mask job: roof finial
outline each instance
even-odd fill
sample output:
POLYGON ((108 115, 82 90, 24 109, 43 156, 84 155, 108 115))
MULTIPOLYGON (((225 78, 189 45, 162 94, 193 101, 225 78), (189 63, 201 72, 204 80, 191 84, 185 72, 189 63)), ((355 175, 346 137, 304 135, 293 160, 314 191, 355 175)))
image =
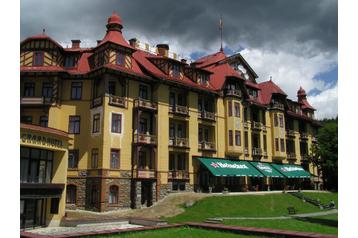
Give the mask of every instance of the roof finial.
POLYGON ((270 76, 270 81, 272 81, 272 76, 270 76))
POLYGON ((223 52, 223 46, 222 42, 223 34, 223 29, 224 23, 223 25, 222 15, 220 15, 219 27, 221 35, 221 44, 220 51, 223 52))
POLYGON ((43 28, 42 34, 45 35, 45 28, 43 28))

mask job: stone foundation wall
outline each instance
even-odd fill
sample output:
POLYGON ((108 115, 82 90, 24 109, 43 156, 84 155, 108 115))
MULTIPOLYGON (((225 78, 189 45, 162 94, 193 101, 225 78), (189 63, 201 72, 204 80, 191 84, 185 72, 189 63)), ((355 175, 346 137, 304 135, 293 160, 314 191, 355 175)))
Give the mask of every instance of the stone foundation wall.
POLYGON ((67 181, 67 185, 72 185, 76 186, 76 204, 66 204, 66 209, 85 209, 86 205, 86 185, 87 181, 86 178, 68 178, 67 181))
POLYGON ((131 183, 130 179, 124 179, 120 178, 116 179, 115 178, 111 179, 105 179, 105 187, 101 189, 105 189, 104 194, 104 211, 117 210, 115 209, 124 208, 130 208, 131 202, 130 196, 131 190, 131 183), (118 203, 116 204, 109 204, 109 197, 110 187, 114 185, 118 187, 118 203))

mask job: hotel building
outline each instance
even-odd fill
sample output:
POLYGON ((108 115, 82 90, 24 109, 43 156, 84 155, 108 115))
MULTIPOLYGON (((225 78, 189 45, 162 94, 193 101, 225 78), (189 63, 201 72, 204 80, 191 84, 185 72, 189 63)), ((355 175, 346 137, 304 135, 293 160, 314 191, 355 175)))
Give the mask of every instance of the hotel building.
MULTIPOLYGON (((26 38, 21 43, 20 67, 21 71, 21 131, 30 130, 35 133, 45 133, 61 141, 61 148, 49 147, 35 144, 21 144, 21 149, 32 160, 33 147, 46 151, 48 160, 53 162, 52 175, 43 179, 21 181, 21 188, 31 185, 37 188, 59 183, 66 186, 58 185, 59 215, 63 214, 65 208, 105 211, 121 208, 149 206, 173 191, 238 191, 282 189, 289 186, 316 188, 320 182, 317 169, 307 162, 308 155, 319 125, 314 118, 314 108, 308 103, 304 89, 300 88, 297 93, 297 101, 288 99, 286 93, 272 81, 257 83, 258 76, 239 53, 229 56, 222 51, 203 57, 190 64, 169 51, 169 44, 160 44, 154 49, 134 39, 126 41, 122 34, 123 25, 119 16, 114 13, 108 18, 106 35, 95 47, 82 48, 79 40, 72 40, 71 48, 65 48, 44 33, 26 38), (297 176, 284 176, 286 172, 295 172, 297 176), (238 172, 242 168, 252 172, 238 172), (275 175, 269 176, 270 169, 275 175)), ((30 203, 41 203, 48 207, 46 211, 50 214, 51 203, 45 197, 43 201, 35 200, 30 203)), ((41 162, 33 168, 42 171, 41 162)), ((31 174, 31 168, 27 165, 26 170, 31 174)))

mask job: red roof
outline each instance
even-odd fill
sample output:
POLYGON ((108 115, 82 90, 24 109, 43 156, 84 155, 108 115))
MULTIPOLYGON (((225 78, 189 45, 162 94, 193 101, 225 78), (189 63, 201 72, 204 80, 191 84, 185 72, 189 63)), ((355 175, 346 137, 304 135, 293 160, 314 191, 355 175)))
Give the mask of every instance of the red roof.
POLYGON ((300 102, 304 105, 302 105, 302 109, 305 109, 316 110, 316 109, 312 107, 306 99, 304 99, 300 102))
POLYGON ((280 94, 284 96, 287 96, 287 94, 278 86, 271 80, 265 82, 263 82, 259 84, 259 86, 261 89, 262 103, 266 104, 270 104, 272 96, 272 94, 280 94))
POLYGON ((261 90, 261 89, 258 84, 255 83, 249 80, 245 80, 245 85, 250 87, 253 88, 258 89, 256 90, 261 90))
POLYGON ((115 12, 114 11, 110 17, 109 17, 107 21, 109 25, 110 24, 115 24, 122 25, 122 22, 120 16, 115 12))
POLYGON ((205 56, 196 60, 196 61, 192 63, 196 66, 194 67, 199 67, 201 68, 209 66, 220 61, 225 59, 226 57, 225 53, 221 51, 218 52, 211 55, 205 56))
POLYGON ((44 33, 40 34, 34 36, 31 36, 22 41, 20 44, 22 44, 30 40, 41 40, 46 39, 51 41, 60 48, 63 49, 63 47, 56 41, 44 33))
POLYGON ((67 137, 68 137, 68 133, 64 131, 53 128, 47 127, 42 127, 37 125, 22 123, 20 123, 20 128, 25 129, 27 129, 35 131, 48 133, 53 134, 58 136, 67 137))
POLYGON ((210 75, 210 82, 216 91, 217 90, 221 90, 226 80, 226 77, 234 77, 243 80, 242 76, 235 71, 229 64, 225 63, 217 65, 212 65, 208 67, 204 68, 214 74, 210 75))
POLYGON ((111 30, 109 31, 108 31, 102 40, 95 48, 96 48, 108 42, 109 42, 134 50, 134 49, 124 38, 121 32, 117 31, 113 31, 111 30))
POLYGON ((23 72, 64 72, 66 71, 63 67, 57 66, 20 66, 20 71, 23 72))

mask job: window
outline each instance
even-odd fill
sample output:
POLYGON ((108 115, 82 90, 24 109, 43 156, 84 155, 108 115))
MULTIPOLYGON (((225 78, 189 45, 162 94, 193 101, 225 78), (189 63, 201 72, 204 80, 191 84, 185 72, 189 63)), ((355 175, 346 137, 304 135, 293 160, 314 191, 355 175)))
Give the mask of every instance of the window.
POLYGON ((231 130, 229 130, 229 145, 232 146, 233 146, 233 131, 231 130))
POLYGON ((99 190, 97 185, 92 185, 90 189, 90 204, 93 205, 97 205, 99 198, 99 190))
POLYGON ((177 157, 177 169, 180 170, 186 170, 186 159, 184 154, 178 154, 177 157))
POLYGON ((108 93, 111 95, 115 95, 116 93, 116 82, 114 81, 109 81, 108 84, 108 93))
POLYGON ((33 65, 34 66, 42 66, 44 62, 44 53, 42 52, 34 52, 33 65))
POLYGON ((66 194, 66 203, 71 204, 76 204, 76 193, 77 189, 75 185, 67 185, 66 194))
POLYGON ((82 82, 72 82, 71 87, 71 99, 74 100, 81 100, 82 94, 82 82))
POLYGON ((48 127, 48 116, 40 116, 39 125, 42 127, 48 127))
POLYGON ((121 114, 113 113, 112 114, 111 131, 113 133, 121 133, 121 124, 122 116, 121 114))
POLYGON ((42 86, 42 97, 49 98, 53 97, 52 96, 52 83, 43 83, 42 86))
POLYGON ((274 126, 277 127, 278 127, 278 117, 276 112, 274 115, 274 126))
POLYGON ((75 150, 69 150, 68 157, 68 168, 77 168, 78 166, 79 154, 79 150, 77 149, 73 149, 75 150))
POLYGON ((248 132, 244 132, 244 139, 245 143, 244 141, 245 144, 244 145, 247 150, 248 148, 248 132))
POLYGON ((275 151, 277 151, 278 153, 279 149, 279 139, 277 138, 275 138, 275 151))
POLYGON ((118 187, 114 185, 112 185, 111 187, 110 185, 109 192, 109 204, 117 204, 118 202, 118 187))
POLYGON ((50 213, 53 214, 58 214, 59 206, 59 198, 51 198, 51 206, 50 213))
POLYGON ((208 81, 208 75, 203 73, 198 73, 198 80, 199 84, 203 85, 207 85, 208 81))
POLYGON ((113 149, 111 149, 110 167, 112 169, 118 169, 119 167, 119 159, 120 153, 119 155, 119 150, 113 149))
POLYGON ((91 154, 91 168, 97 168, 98 166, 98 149, 92 149, 91 154))
POLYGON ((80 116, 69 116, 69 126, 68 133, 71 134, 79 134, 80 132, 80 116))
POLYGON ((67 56, 65 59, 64 63, 64 67, 70 67, 68 68, 72 67, 75 67, 75 57, 73 56, 67 56))
POLYGON ((284 139, 280 139, 281 152, 285 152, 285 150, 284 139))
POLYGON ((24 83, 24 89, 23 96, 26 97, 33 97, 35 94, 35 83, 31 83, 27 82, 29 83, 24 83))
POLYGON ((98 133, 100 130, 100 114, 98 113, 96 114, 94 114, 93 117, 93 122, 92 133, 98 133))
POLYGON ((240 117, 240 104, 237 102, 235 102, 234 105, 235 113, 235 117, 240 117))
POLYGON ((244 108, 244 122, 248 121, 248 113, 247 108, 244 108))
POLYGON ((176 64, 171 65, 173 66, 173 77, 179 77, 180 75, 180 66, 176 64))
POLYGON ((175 160, 175 156, 174 154, 170 154, 169 159, 169 170, 172 171, 176 170, 175 160))
POLYGON ((142 133, 146 133, 147 131, 147 119, 145 118, 140 118, 139 132, 142 133))
POLYGON ((174 92, 170 92, 169 97, 169 105, 172 107, 174 107, 175 103, 176 96, 174 92))
POLYGON ((283 119, 283 115, 279 115, 279 119, 280 127, 283 128, 284 126, 283 119))
POLYGON ((142 99, 143 99, 147 100, 148 98, 148 87, 144 85, 140 85, 139 88, 139 98, 142 99))
POLYGON ((199 142, 202 142, 203 140, 203 128, 199 128, 198 136, 199 140, 199 142))
POLYGON ((235 130, 235 145, 237 146, 241 146, 241 132, 237 130, 235 130))
POLYGON ((147 163, 146 162, 146 152, 144 151, 139 151, 139 156, 138 161, 139 159, 138 164, 138 168, 143 169, 145 168, 147 163))
POLYGON ((267 150, 267 136, 265 135, 263 135, 264 151, 266 152, 267 150))
POLYGON ((121 53, 122 52, 117 52, 116 57, 116 64, 119 65, 124 66, 125 64, 125 54, 121 53))
POLYGON ((20 121, 21 123, 32 124, 32 116, 21 116, 20 121))
POLYGON ((232 101, 228 101, 228 116, 230 116, 231 118, 232 114, 232 101))

